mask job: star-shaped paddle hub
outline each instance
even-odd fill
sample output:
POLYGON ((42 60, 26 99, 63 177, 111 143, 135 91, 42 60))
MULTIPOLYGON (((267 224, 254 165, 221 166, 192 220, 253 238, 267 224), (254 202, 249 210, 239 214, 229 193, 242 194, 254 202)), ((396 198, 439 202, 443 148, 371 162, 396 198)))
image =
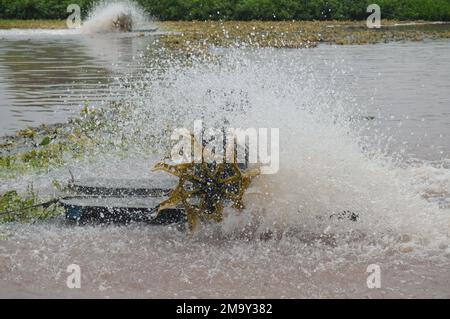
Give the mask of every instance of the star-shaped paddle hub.
POLYGON ((202 163, 190 163, 174 165, 170 165, 165 163, 158 163, 153 170, 158 170, 167 172, 179 178, 179 182, 175 189, 171 192, 169 198, 165 201, 161 203, 158 209, 158 213, 164 210, 178 205, 182 205, 185 211, 191 232, 195 230, 200 220, 209 221, 222 222, 224 207, 228 205, 238 210, 242 210, 244 206, 242 199, 246 191, 251 184, 252 178, 260 174, 259 169, 245 170, 241 170, 236 160, 236 155, 233 163, 207 163, 203 161, 202 163))

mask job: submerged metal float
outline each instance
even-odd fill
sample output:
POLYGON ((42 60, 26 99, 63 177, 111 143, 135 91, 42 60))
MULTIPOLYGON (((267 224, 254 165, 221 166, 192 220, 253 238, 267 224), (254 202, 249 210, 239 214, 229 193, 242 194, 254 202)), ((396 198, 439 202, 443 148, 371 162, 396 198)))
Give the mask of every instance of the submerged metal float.
POLYGON ((74 195, 63 198, 59 200, 59 204, 65 209, 67 219, 81 224, 92 223, 117 223, 144 222, 159 225, 183 222, 185 220, 183 212, 181 209, 174 208, 166 210, 164 216, 156 216, 157 209, 160 202, 168 198, 168 195, 175 184, 173 180, 126 180, 104 179, 85 179, 70 182, 70 189, 74 195))

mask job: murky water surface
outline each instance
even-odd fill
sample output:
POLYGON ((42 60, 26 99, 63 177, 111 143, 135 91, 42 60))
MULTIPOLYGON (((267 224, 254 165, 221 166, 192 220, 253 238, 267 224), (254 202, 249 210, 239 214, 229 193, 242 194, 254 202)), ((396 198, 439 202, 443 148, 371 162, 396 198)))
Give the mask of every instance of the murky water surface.
MULTIPOLYGON (((335 46, 323 45, 313 50, 293 50, 288 53, 280 51, 283 59, 292 59, 292 67, 302 71, 306 59, 309 66, 308 72, 314 72, 314 77, 325 81, 332 75, 338 90, 344 86, 348 95, 355 99, 355 103, 367 108, 367 115, 382 120, 381 129, 386 130, 402 144, 408 143, 408 151, 432 160, 447 157, 450 153, 449 129, 450 125, 450 75, 450 41, 434 41, 422 43, 402 43, 356 46, 335 46)), ((117 92, 116 78, 143 68, 139 59, 154 40, 152 36, 142 37, 113 34, 109 35, 70 35, 54 32, 44 32, 33 35, 22 32, 0 31, 0 134, 12 134, 18 129, 45 123, 60 122, 73 115, 86 103, 101 104, 110 99, 110 91, 117 92)))
MULTIPOLYGON (((112 100, 127 96, 138 104, 135 115, 124 127, 136 127, 143 132, 163 127, 164 121, 180 117, 188 123, 202 115, 226 115, 232 124, 280 128, 282 150, 280 174, 259 178, 253 186, 266 196, 246 198, 247 210, 237 217, 231 213, 221 227, 205 226, 194 236, 189 236, 173 227, 151 227, 143 225, 91 227, 73 227, 61 219, 30 225, 2 225, 0 231, 8 238, 0 241, 0 297, 385 297, 450 297, 450 138, 450 41, 438 41, 339 47, 324 45, 308 50, 217 50, 224 62, 220 65, 195 64, 189 68, 170 68, 160 77, 135 77, 142 69, 155 67, 151 56, 147 66, 142 59, 154 38, 117 35, 85 36, 52 32, 35 34, 0 32, 0 134, 11 134, 18 129, 43 123, 58 122, 70 117, 87 101, 101 106, 112 100), (80 265, 82 272, 82 289, 69 290, 66 285, 67 268, 71 263, 80 265), (368 289, 366 269, 371 263, 381 266, 381 289, 368 289), (358 211, 362 217, 357 223, 330 219, 330 215, 344 209, 358 211), (127 90, 123 83, 145 82, 141 92, 127 90), (234 109, 243 109, 245 115, 232 115, 234 109), (401 155, 399 163, 391 160, 393 155, 401 155)), ((153 164, 142 158, 113 158, 101 153, 97 162, 75 165, 76 177, 146 178, 153 164)), ((3 181, 2 188, 28 184, 44 185, 64 172, 60 170, 44 175, 29 176, 20 181, 3 181)))

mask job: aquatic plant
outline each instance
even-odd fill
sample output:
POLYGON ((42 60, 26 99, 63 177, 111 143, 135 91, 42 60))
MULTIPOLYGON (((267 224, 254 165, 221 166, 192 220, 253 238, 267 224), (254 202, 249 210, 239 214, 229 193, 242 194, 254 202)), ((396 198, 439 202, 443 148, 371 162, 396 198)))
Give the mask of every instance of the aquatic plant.
POLYGON ((60 215, 62 212, 58 206, 51 204, 41 206, 42 200, 34 190, 32 186, 29 186, 27 192, 23 194, 19 194, 16 190, 12 190, 0 195, 0 223, 13 222, 21 222, 23 223, 37 220, 41 220, 60 215))

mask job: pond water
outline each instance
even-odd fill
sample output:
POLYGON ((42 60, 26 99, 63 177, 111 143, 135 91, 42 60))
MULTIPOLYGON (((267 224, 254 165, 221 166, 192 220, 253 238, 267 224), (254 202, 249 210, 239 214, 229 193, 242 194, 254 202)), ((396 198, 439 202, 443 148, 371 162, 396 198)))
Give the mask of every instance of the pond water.
POLYGON ((108 101, 111 91, 117 91, 116 77, 120 76, 133 70, 136 66, 133 60, 143 53, 149 44, 154 41, 154 37, 150 35, 140 37, 124 34, 81 35, 67 31, 37 31, 33 33, 20 31, 0 30, 0 135, 12 134, 19 129, 37 125, 64 122, 69 117, 75 115, 85 103, 98 105, 108 101))
MULTIPOLYGON (((358 105, 367 109, 367 115, 378 120, 381 131, 395 138, 401 147, 408 143, 407 151, 410 155, 432 160, 448 158, 450 151, 449 127, 450 121, 450 41, 431 41, 427 42, 352 46, 338 46, 322 45, 312 50, 280 50, 282 58, 291 59, 294 68, 302 69, 307 61, 309 72, 314 72, 314 77, 327 83, 326 79, 332 76, 338 90, 346 88, 345 92, 358 105)), ((0 135, 11 134, 20 129, 45 123, 61 122, 77 113, 85 103, 101 105, 110 100, 112 91, 116 100, 121 89, 116 80, 126 75, 129 79, 133 71, 147 67, 136 61, 146 53, 146 48, 154 42, 154 36, 140 37, 115 34, 86 36, 61 34, 54 32, 44 32, 31 36, 27 33, 0 31, 0 135)))
MULTIPOLYGON (((59 219, 29 225, 9 224, 0 226, 0 233, 11 235, 0 243, 0 296, 127 297, 450 297, 450 138, 450 41, 437 41, 340 47, 324 45, 308 50, 244 49, 213 49, 221 63, 196 62, 188 67, 175 61, 163 73, 135 76, 136 72, 155 67, 155 58, 142 59, 151 38, 58 35, 21 38, 16 34, 0 35, 0 97, 2 133, 9 134, 22 127, 66 119, 88 99, 99 105, 125 96, 136 104, 130 117, 116 120, 122 134, 157 134, 169 121, 190 126, 195 119, 228 120, 233 127, 280 127, 280 172, 257 178, 245 200, 247 208, 239 216, 231 212, 220 226, 204 225, 191 237, 173 227, 151 227, 139 224, 122 227, 74 227, 59 219), (71 290, 66 287, 67 267, 71 264, 81 265, 82 288, 71 290), (380 290, 367 287, 367 267, 372 264, 381 266, 382 282, 380 290), (329 217, 344 210, 357 211, 360 216, 358 223, 329 217)), ((125 157, 99 153, 95 160, 70 164, 77 177, 131 178, 138 179, 149 177, 154 162, 136 155, 125 157)), ((31 182, 37 187, 48 187, 52 179, 68 173, 64 169, 2 182, 2 189, 24 186, 31 182)))

